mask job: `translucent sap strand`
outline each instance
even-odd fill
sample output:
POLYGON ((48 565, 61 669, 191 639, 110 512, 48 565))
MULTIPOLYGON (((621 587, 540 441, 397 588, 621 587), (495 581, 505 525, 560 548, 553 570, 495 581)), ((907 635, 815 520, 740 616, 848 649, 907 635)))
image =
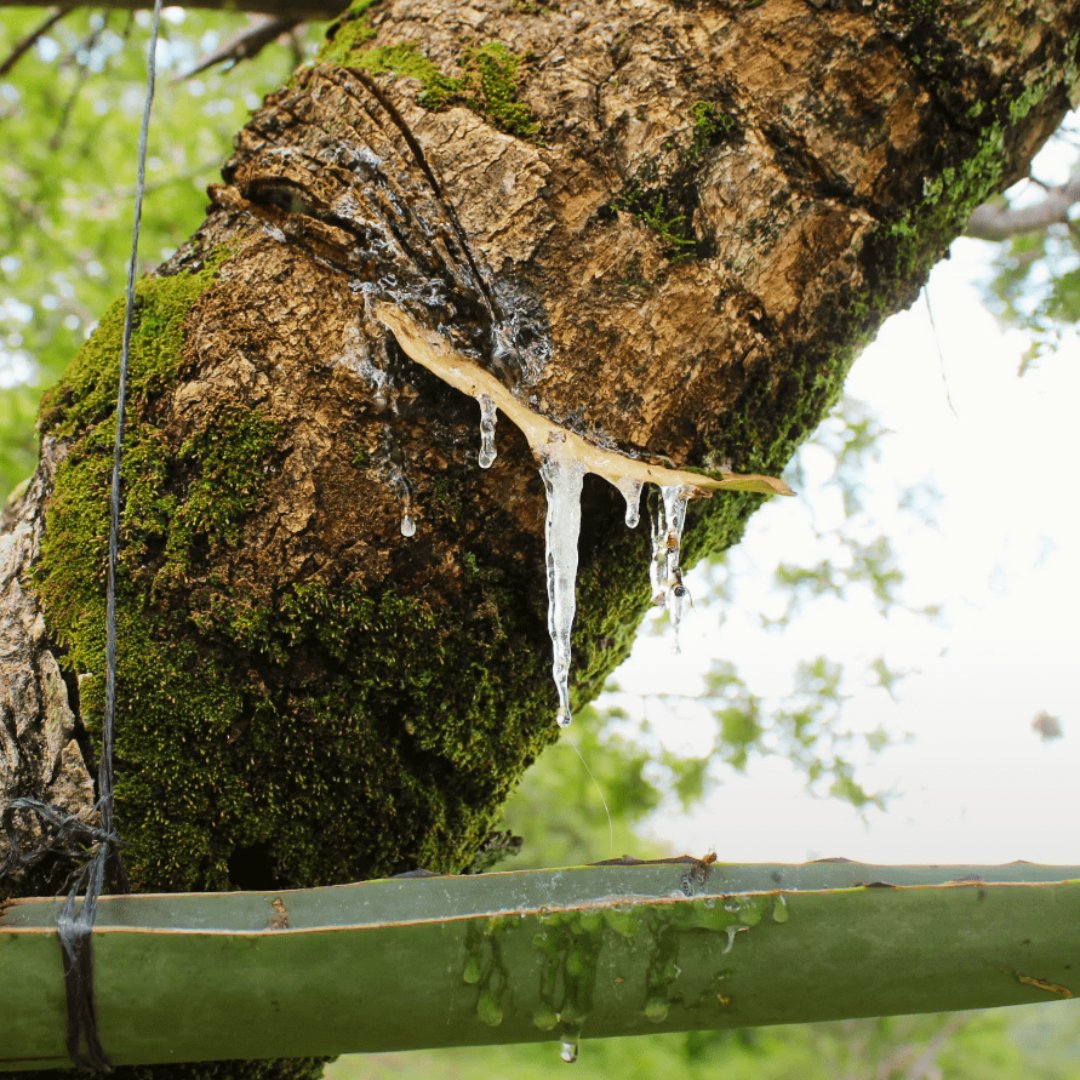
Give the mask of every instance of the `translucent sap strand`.
POLYGON ((664 511, 667 580, 669 584, 673 583, 679 570, 681 539, 685 523, 686 509, 690 494, 689 489, 682 485, 660 488, 664 511))
POLYGON ((686 508, 690 495, 690 490, 683 486, 661 488, 666 530, 665 542, 667 582, 666 603, 673 630, 673 652, 681 653, 680 628, 686 596, 686 589, 682 582, 680 563, 681 539, 685 523, 686 508))
POLYGON ((481 448, 479 453, 478 462, 481 468, 489 469, 496 459, 496 451, 494 438, 497 415, 496 406, 492 398, 485 394, 480 394, 477 399, 480 406, 481 414, 480 428, 481 434, 481 448))
POLYGON ((387 477, 388 484, 399 493, 402 499, 402 516, 400 524, 400 532, 403 537, 409 538, 415 535, 417 526, 412 511, 412 497, 410 488, 402 468, 398 463, 392 460, 387 477))
POLYGON ((626 501, 625 523, 628 528, 636 528, 640 519, 640 500, 643 484, 639 481, 628 478, 622 478, 617 485, 618 489, 626 501))
POLYGON ((685 587, 681 583, 669 590, 667 598, 667 607, 673 631, 672 651, 677 654, 681 654, 680 629, 686 596, 685 587))
POLYGON ((651 518, 651 530, 652 552, 649 569, 652 600, 654 605, 663 605, 666 598, 666 532, 665 517, 661 504, 651 518))
POLYGON ((553 647, 552 669, 559 700, 558 722, 561 727, 569 726, 572 718, 569 697, 569 674, 571 658, 571 629, 576 608, 575 588, 578 559, 578 541, 581 518, 580 498, 583 484, 584 466, 573 458, 560 456, 558 446, 554 445, 545 452, 540 469, 547 497, 547 512, 545 529, 548 601, 548 625, 553 647))

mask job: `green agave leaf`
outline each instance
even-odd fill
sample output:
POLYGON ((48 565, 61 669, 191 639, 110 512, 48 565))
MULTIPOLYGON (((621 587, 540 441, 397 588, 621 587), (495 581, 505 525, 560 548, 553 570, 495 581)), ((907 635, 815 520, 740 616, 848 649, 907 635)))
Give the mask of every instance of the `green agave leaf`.
MULTIPOLYGON (((1067 998, 1080 988, 1080 867, 1046 867, 1020 863, 999 867, 895 867, 828 861, 799 865, 732 865, 688 858, 647 863, 626 860, 588 867, 456 877, 399 878, 337 887, 279 892, 105 897, 94 933, 96 999, 102 1042, 116 1064, 313 1055, 560 1039, 569 1058, 579 1037, 732 1027, 1007 1005, 1067 998)), ((64 1067, 65 995, 54 925, 60 901, 29 898, 8 903, 0 915, 0 1070, 64 1067)))

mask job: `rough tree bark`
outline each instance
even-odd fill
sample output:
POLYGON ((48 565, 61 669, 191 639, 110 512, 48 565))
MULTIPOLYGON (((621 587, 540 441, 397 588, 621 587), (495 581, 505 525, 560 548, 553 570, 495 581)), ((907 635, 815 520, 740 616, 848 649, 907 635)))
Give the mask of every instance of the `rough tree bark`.
MULTIPOLYGON (((451 7, 431 0, 360 0, 331 30, 323 59, 268 99, 241 134, 199 233, 140 288, 124 481, 117 796, 126 867, 137 890, 317 885, 414 869, 465 870, 488 836, 505 795, 556 734, 545 597, 543 488, 524 438, 503 422, 493 469, 477 469, 477 406, 411 361, 376 313, 383 304, 477 359, 537 411, 608 446, 688 466, 777 473, 835 399, 851 360, 887 314, 906 306, 977 204, 1021 173, 1077 89, 1077 4, 1064 0, 991 3, 645 0, 548 5, 479 0, 451 7), (406 510, 417 532, 400 534, 406 510)), ((43 405, 41 468, 9 512, 0 546, 0 802, 26 794, 90 815, 92 760, 102 704, 104 535, 121 312, 114 308, 43 405)), ((587 700, 624 653, 649 598, 647 524, 628 531, 617 492, 586 480, 573 675, 576 702, 587 700)), ((690 504, 687 559, 735 543, 760 496, 726 493, 690 504)), ((23 893, 54 887, 58 868, 45 863, 15 884, 23 893)), ((315 1066, 279 1063, 263 1074, 288 1076, 315 1066)), ((17 817, 25 840, 36 824, 17 817)))

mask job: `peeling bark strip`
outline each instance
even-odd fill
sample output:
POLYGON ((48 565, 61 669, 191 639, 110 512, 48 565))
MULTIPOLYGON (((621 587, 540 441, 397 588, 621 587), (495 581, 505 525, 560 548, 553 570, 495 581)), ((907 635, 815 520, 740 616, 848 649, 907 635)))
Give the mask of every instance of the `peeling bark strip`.
MULTIPOLYGON (((453 10, 422 0, 357 5, 328 45, 327 60, 269 98, 240 135, 203 229, 140 292, 125 480, 116 810, 137 888, 280 887, 469 865, 507 792, 553 735, 542 548, 544 497, 525 439, 507 426, 493 469, 478 470, 475 406, 409 359, 374 313, 387 304, 515 391, 531 410, 591 441, 693 467, 776 473, 834 399, 852 357, 887 313, 906 304, 977 202, 1017 173, 1058 119, 1076 82, 1077 42, 1067 34, 1075 3, 955 4, 927 16, 923 7, 884 3, 832 10, 781 0, 750 9, 711 2, 522 6, 484 0, 453 10), (416 535, 400 536, 406 506, 416 535)), ((62 690, 82 732, 95 739, 101 710, 103 541, 118 322, 111 312, 42 409, 47 458, 5 535, 3 688, 4 791, 90 806, 85 769, 62 760, 66 796, 57 793, 56 747, 69 748, 62 690), (53 656, 67 683, 43 674, 53 656)), ((624 652, 649 598, 647 529, 626 530, 618 493, 585 483, 575 635, 576 701, 588 699, 624 652)), ((687 560, 736 541, 757 498, 736 493, 690 506, 687 560)))

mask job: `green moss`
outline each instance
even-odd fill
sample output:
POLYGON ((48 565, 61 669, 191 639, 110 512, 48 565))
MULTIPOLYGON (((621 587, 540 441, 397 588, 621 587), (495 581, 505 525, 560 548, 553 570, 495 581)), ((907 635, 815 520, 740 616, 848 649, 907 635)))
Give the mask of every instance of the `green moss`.
POLYGON ((938 10, 938 0, 907 0, 901 7, 910 25, 915 26, 931 23, 937 16, 938 10))
POLYGON ((1005 162, 1005 143, 1003 128, 995 122, 985 130, 972 153, 956 165, 947 166, 933 178, 924 181, 922 201, 888 226, 887 235, 893 250, 891 276, 897 280, 909 279, 940 257, 942 246, 962 230, 974 208, 1000 187, 1005 162))
POLYGON ((742 126, 731 111, 718 102, 700 100, 691 105, 689 124, 664 140, 659 158, 648 162, 625 184, 623 190, 610 204, 610 209, 631 213, 658 236, 668 260, 677 262, 697 254, 707 254, 710 246, 695 234, 693 223, 698 197, 698 171, 711 150, 723 144, 737 142, 742 136, 742 126))
POLYGON ((529 108, 518 96, 522 58, 512 52, 499 42, 491 42, 466 52, 461 59, 462 74, 459 80, 459 92, 462 103, 487 116, 502 130, 527 139, 537 134, 540 126, 529 108))
POLYGON ((212 556, 218 547, 235 547, 239 541, 241 524, 254 507, 262 487, 262 471, 278 433, 277 427, 259 412, 236 408, 227 408, 215 413, 214 422, 182 444, 176 462, 188 475, 183 501, 159 497, 152 489, 143 504, 147 513, 142 523, 144 528, 155 526, 157 535, 166 536, 166 565, 172 573, 183 573, 188 569, 193 552, 200 549, 212 556))
POLYGON ((706 101, 697 101, 691 108, 691 114, 693 119, 691 144, 685 154, 688 162, 696 164, 711 148, 735 137, 741 130, 738 121, 731 113, 722 111, 717 104, 706 101))
POLYGON ((356 47, 365 43, 372 35, 357 37, 355 32, 348 42, 342 41, 340 30, 322 55, 322 59, 332 62, 353 65, 375 74, 387 74, 416 80, 422 88, 417 100, 424 107, 435 110, 460 104, 486 117, 501 130, 523 138, 531 138, 539 132, 539 124, 526 104, 519 98, 522 58, 497 41, 465 50, 459 59, 459 75, 446 75, 424 54, 415 42, 407 42, 372 47, 358 52, 356 47))
MULTIPOLYGON (((192 281, 145 283, 133 344, 141 381, 129 415, 123 469, 125 497, 118 589, 117 811, 127 864, 136 888, 219 889, 352 880, 422 865, 443 871, 466 867, 489 832, 498 806, 523 767, 555 733, 535 730, 535 716, 553 711, 545 648, 528 648, 527 615, 479 558, 468 580, 491 616, 465 622, 458 612, 438 612, 425 598, 371 593, 365 585, 330 575, 304 581, 247 579, 236 555, 249 516, 260 504, 278 452, 276 427, 259 413, 224 407, 207 414, 200 429, 176 446, 156 423, 158 398, 182 372, 183 314, 162 311, 165 296, 198 299, 192 281), (508 705, 506 686, 526 687, 508 705), (512 647, 499 621, 513 627, 512 647)), ((107 319, 75 364, 48 416, 50 434, 63 429, 70 449, 59 467, 35 581, 66 670, 80 679, 80 714, 92 738, 98 737, 103 705, 104 569, 114 417, 100 400, 115 371, 120 322, 107 319)))
POLYGON ((320 61, 335 64, 348 64, 353 53, 377 35, 367 17, 367 13, 379 0, 357 0, 327 28, 326 41, 319 55, 320 61))
MULTIPOLYGON (((129 356, 128 401, 133 409, 176 379, 180 365, 184 319, 193 304, 210 285, 229 253, 223 246, 206 259, 199 272, 177 274, 173 277, 145 278, 136 287, 135 327, 129 356)), ((123 298, 110 306, 93 337, 86 343, 69 366, 60 382, 43 396, 38 425, 54 437, 64 438, 112 415, 116 397, 125 308, 123 298)))
POLYGON ((390 74, 415 80, 421 84, 422 90, 418 100, 427 108, 437 109, 449 105, 453 99, 456 87, 455 81, 442 74, 438 67, 423 54, 415 43, 409 42, 386 46, 378 46, 367 50, 354 60, 355 65, 374 74, 390 74))

